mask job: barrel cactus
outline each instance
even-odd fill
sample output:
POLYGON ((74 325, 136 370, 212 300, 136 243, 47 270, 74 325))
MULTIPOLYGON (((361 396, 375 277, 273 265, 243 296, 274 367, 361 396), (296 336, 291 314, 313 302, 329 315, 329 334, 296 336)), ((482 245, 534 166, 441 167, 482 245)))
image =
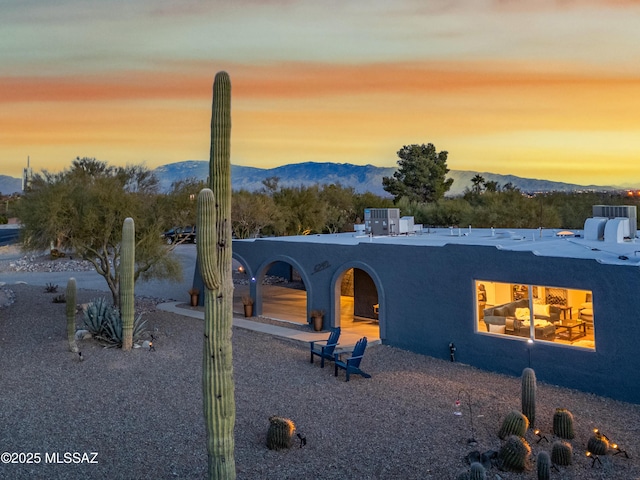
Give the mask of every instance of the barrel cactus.
POLYGON ((569 410, 561 408, 557 408, 554 414, 553 421, 553 433, 557 436, 564 439, 572 439, 575 437, 573 425, 573 415, 569 410))
POLYGON ((518 435, 516 436, 524 437, 529 424, 527 417, 517 410, 513 410, 507 414, 497 435, 502 439, 504 439, 510 435, 518 435))
POLYGON ((123 223, 121 246, 120 253, 119 276, 119 288, 120 314, 122 322, 122 349, 126 351, 131 350, 133 342, 134 314, 134 293, 135 251, 135 226, 133 218, 126 218, 123 223))
POLYGON ((290 419, 277 416, 273 416, 269 418, 270 425, 267 434, 267 447, 271 450, 278 450, 288 448, 290 448, 293 435, 295 431, 295 425, 290 419))
POLYGON ((481 463, 477 462, 473 462, 470 467, 469 480, 486 480, 486 471, 484 467, 481 463))
POLYGON ((498 455, 503 469, 515 471, 522 471, 526 468, 528 459, 530 458, 531 449, 527 442, 521 437, 517 435, 512 435, 507 438, 505 443, 500 450, 498 455))
POLYGON ((231 125, 230 107, 231 87, 229 76, 226 72, 218 72, 214 78, 211 130, 210 173, 210 188, 203 189, 198 196, 197 215, 197 258, 204 285, 205 320, 203 358, 203 404, 208 446, 208 466, 209 478, 235 479, 234 435, 235 409, 232 351, 233 288, 232 275, 231 205, 230 131, 231 125))
POLYGON ((609 443, 606 437, 602 435, 596 430, 591 438, 589 438, 587 445, 587 451, 595 455, 606 455, 609 448, 609 443))
POLYGON ((77 290, 76 279, 72 276, 68 281, 65 294, 66 300, 67 333, 70 351, 77 354, 79 350, 75 338, 76 327, 75 322, 76 316, 77 290))
POLYGON ((549 454, 545 451, 541 451, 537 456, 536 465, 537 463, 537 480, 550 480, 551 460, 549 454))
POLYGON ((536 378, 534 370, 530 368, 525 368, 522 373, 522 388, 521 395, 522 413, 527 417, 530 427, 534 427, 536 407, 536 378))
POLYGON ((566 466, 572 464, 572 447, 569 443, 560 440, 556 440, 552 445, 551 458, 552 462, 557 465, 566 466))

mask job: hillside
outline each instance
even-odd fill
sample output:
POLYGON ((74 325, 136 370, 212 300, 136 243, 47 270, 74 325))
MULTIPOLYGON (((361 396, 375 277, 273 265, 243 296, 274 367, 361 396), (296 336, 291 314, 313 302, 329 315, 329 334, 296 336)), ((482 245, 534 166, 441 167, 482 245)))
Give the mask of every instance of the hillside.
POLYGON ((0 175, 0 192, 4 195, 9 195, 15 193, 20 193, 22 190, 22 182, 21 178, 17 178, 4 175, 0 175))
MULTIPOLYGON (((367 191, 383 196, 389 196, 382 188, 382 178, 393 174, 395 167, 378 167, 371 165, 364 166, 342 163, 323 163, 307 162, 296 164, 289 164, 270 169, 265 169, 232 165, 232 186, 233 190, 244 189, 251 191, 262 189, 262 180, 271 177, 280 177, 280 186, 293 186, 338 183, 344 186, 352 186, 359 194, 367 191)), ((525 192, 570 191, 583 190, 615 190, 615 187, 589 185, 588 186, 519 177, 511 175, 503 175, 486 172, 451 170, 449 176, 454 182, 448 196, 461 195, 465 189, 471 186, 471 179, 479 172, 486 181, 496 181, 500 185, 511 183, 525 192)), ((208 161, 184 161, 158 167, 155 171, 161 182, 164 191, 170 188, 172 182, 192 177, 204 180, 208 177, 208 161)))
MULTIPOLYGON (((339 183, 344 186, 353 187, 359 194, 368 191, 381 196, 389 196, 382 188, 382 177, 394 175, 395 167, 378 167, 371 165, 356 165, 345 163, 323 163, 307 162, 305 163, 289 164, 269 169, 232 165, 232 188, 236 190, 243 189, 255 191, 263 188, 262 180, 271 177, 280 177, 279 185, 288 187, 292 186, 339 183)), ((454 180, 452 188, 447 195, 452 196, 460 195, 471 186, 471 179, 479 172, 486 181, 496 181, 500 185, 511 183, 524 192, 530 192, 602 190, 616 190, 620 187, 588 185, 588 186, 537 179, 525 178, 512 175, 503 175, 486 172, 451 170, 448 176, 454 180)), ((159 179, 163 191, 168 191, 173 182, 190 178, 205 180, 208 175, 208 161, 190 160, 163 165, 154 170, 159 179)), ((0 193, 7 194, 21 191, 21 179, 0 174, 0 193)))

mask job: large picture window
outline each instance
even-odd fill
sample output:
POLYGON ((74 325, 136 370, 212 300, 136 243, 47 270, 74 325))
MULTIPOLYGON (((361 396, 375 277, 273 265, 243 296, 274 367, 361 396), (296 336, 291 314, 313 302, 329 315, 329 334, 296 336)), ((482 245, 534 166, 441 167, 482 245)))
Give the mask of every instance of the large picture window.
POLYGON ((519 337, 536 341, 544 341, 595 349, 593 296, 591 291, 552 286, 517 284, 476 280, 477 331, 493 335, 519 337))

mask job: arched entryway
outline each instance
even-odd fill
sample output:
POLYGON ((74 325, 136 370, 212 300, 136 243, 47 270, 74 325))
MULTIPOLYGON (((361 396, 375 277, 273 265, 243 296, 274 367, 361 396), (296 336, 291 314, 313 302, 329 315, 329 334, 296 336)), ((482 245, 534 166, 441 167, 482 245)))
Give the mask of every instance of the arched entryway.
POLYGON ((300 268, 290 259, 277 259, 264 264, 260 269, 256 278, 256 299, 259 304, 257 312, 264 317, 299 324, 308 324, 308 319, 307 296, 308 298, 307 286, 300 268))
POLYGON ((384 306, 378 280, 373 271, 364 265, 346 266, 340 270, 334 278, 334 290, 333 298, 335 325, 340 326, 343 330, 356 332, 369 338, 382 338, 382 325, 384 313, 384 306))

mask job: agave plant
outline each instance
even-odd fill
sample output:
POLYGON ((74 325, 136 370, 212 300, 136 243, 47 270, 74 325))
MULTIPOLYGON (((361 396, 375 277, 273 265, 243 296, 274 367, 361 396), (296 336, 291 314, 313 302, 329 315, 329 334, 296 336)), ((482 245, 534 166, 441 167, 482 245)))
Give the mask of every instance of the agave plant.
MULTIPOLYGON (((106 342, 109 346, 116 347, 121 347, 123 342, 123 325, 120 313, 117 309, 113 308, 107 313, 103 331, 97 338, 106 342)), ((142 315, 138 315, 134 322, 132 342, 135 343, 145 331, 146 320, 142 320, 142 315)))
POLYGON ((107 320, 107 316, 112 308, 104 297, 98 298, 91 301, 84 312, 84 324, 91 334, 95 337, 97 337, 103 334, 107 320))

